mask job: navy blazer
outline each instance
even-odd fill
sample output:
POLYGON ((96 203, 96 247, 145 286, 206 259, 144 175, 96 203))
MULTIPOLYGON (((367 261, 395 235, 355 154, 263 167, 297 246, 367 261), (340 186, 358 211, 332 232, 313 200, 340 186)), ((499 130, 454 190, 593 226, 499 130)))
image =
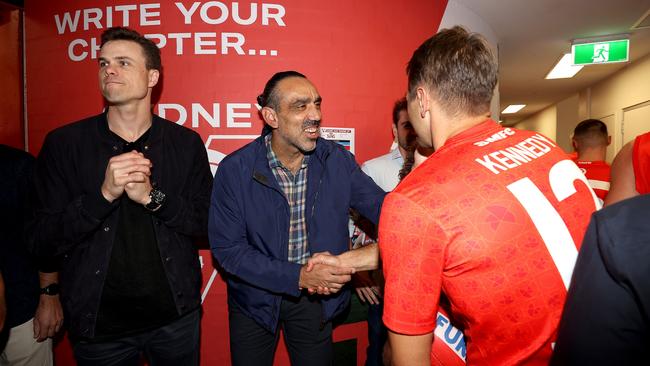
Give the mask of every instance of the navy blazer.
MULTIPOLYGON (((269 331, 276 332, 282 295, 300 296, 299 282, 300 264, 288 262, 289 205, 268 164, 266 148, 263 135, 225 158, 221 163, 215 176, 210 207, 208 230, 213 255, 227 274, 229 306, 236 306, 247 315, 269 331)), ((376 224, 385 193, 358 167, 353 155, 336 143, 319 138, 316 148, 308 162, 307 194, 305 210, 309 249, 312 254, 325 251, 335 254, 339 254, 349 249, 348 211, 352 207, 376 224)), ((329 321, 346 307, 350 298, 349 291, 345 291, 323 298, 323 322, 329 321)))

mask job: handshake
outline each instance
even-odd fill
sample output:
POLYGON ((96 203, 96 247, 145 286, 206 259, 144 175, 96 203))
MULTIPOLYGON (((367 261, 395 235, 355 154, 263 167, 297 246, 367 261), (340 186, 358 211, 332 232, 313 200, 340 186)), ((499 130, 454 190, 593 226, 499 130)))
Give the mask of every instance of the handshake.
POLYGON ((300 274, 299 287, 302 289, 307 289, 311 294, 316 293, 322 295, 328 295, 336 293, 348 282, 350 281, 355 271, 354 267, 344 265, 340 257, 332 255, 328 252, 322 252, 314 254, 301 269, 300 274))
POLYGON ((360 248, 351 250, 336 256, 332 255, 328 252, 317 253, 309 259, 308 263, 301 268, 299 286, 306 289, 313 294, 328 295, 336 293, 355 275, 355 289, 361 301, 379 305, 382 294, 381 288, 374 279, 372 279, 368 271, 379 268, 379 254, 377 244, 373 243, 360 248))

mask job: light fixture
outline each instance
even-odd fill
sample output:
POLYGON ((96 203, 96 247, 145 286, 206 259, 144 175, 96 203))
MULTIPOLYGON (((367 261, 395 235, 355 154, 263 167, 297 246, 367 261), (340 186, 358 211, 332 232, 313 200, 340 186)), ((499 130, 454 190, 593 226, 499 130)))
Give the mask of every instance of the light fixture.
POLYGON ((546 75, 545 79, 551 79, 570 78, 574 76, 584 67, 580 66, 573 65, 572 54, 568 53, 563 56, 550 72, 546 75))
POLYGON ((501 113, 504 114, 511 114, 516 113, 527 105, 523 104, 513 104, 515 105, 510 105, 504 109, 501 113))

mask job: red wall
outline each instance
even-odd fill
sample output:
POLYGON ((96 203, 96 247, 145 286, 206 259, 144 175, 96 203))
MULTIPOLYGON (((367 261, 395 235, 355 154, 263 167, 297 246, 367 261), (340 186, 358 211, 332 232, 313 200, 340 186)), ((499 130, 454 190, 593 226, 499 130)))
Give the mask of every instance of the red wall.
POLYGON ((0 119, 0 143, 22 149, 24 148, 23 125, 23 107, 22 72, 21 27, 20 11, 7 5, 0 4, 0 119))
MULTIPOLYGON (((123 12, 115 9, 120 6, 135 5, 137 9, 129 12, 129 26, 143 33, 164 35, 167 43, 162 49, 164 69, 162 91, 154 111, 160 114, 162 108, 167 118, 178 122, 182 115, 173 108, 187 110, 187 119, 183 124, 199 132, 208 146, 211 163, 218 164, 220 153, 226 154, 243 145, 260 132, 262 123, 256 112, 255 98, 262 90, 267 79, 276 71, 294 69, 305 74, 314 82, 323 98, 323 126, 355 128, 355 153, 360 162, 386 152, 391 143, 391 111, 394 101, 404 95, 406 86, 405 67, 414 49, 425 39, 437 31, 447 1, 414 0, 402 2, 380 2, 369 0, 342 1, 317 1, 279 0, 269 3, 257 2, 257 20, 250 25, 237 24, 232 18, 232 2, 200 2, 200 6, 217 3, 227 8, 228 17, 221 23, 225 11, 216 6, 204 11, 205 19, 201 19, 199 6, 188 24, 175 2, 107 1, 46 1, 26 0, 25 4, 27 68, 27 109, 29 121, 29 144, 32 151, 38 151, 47 132, 59 126, 102 111, 103 103, 98 88, 96 59, 80 56, 91 48, 82 45, 98 37, 106 27, 106 13, 112 13, 113 25, 123 25, 123 12), (179 52, 173 34, 186 33, 193 37, 202 32, 215 34, 203 35, 203 42, 216 42, 202 47, 204 51, 216 50, 216 54, 197 54, 194 41, 188 39, 183 42, 183 51, 179 52), (231 47, 226 55, 222 51, 222 37, 227 35, 244 39, 242 49, 246 54, 241 56, 231 47), (77 30, 58 28, 67 11, 73 21, 78 10, 79 16, 77 30), (270 19, 268 26, 263 24, 261 9, 271 3, 270 14, 283 10, 285 14, 270 19), (84 22, 84 12, 94 19, 101 12, 101 20, 84 22), (200 112, 192 126, 192 104, 200 112), (141 10, 144 4, 153 4, 149 10, 141 10), (267 50, 267 56, 259 56, 260 50, 267 50), (248 54, 250 49, 256 50, 256 55, 248 54)), ((229 365, 226 296, 224 282, 217 276, 206 294, 202 327, 202 365, 229 365)), ((357 363, 362 364, 366 340, 365 322, 339 326, 334 333, 335 341, 357 337, 357 363)), ((58 366, 70 364, 70 352, 66 342, 57 348, 58 366)), ((209 251, 202 251, 206 288, 213 272, 209 251)), ((242 19, 250 18, 251 1, 238 1, 242 19)), ((287 353, 281 348, 276 357, 278 365, 288 365, 287 353)), ((179 2, 188 10, 194 1, 179 2)))

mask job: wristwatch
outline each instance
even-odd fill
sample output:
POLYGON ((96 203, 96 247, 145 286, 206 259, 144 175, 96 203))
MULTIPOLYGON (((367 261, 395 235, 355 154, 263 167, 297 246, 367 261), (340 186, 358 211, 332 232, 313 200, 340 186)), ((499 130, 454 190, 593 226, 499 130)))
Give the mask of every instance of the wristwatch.
POLYGON ((45 287, 40 289, 40 293, 43 294, 51 296, 58 295, 59 293, 59 284, 57 283, 52 283, 45 287))
POLYGON ((145 208, 151 211, 155 211, 159 209, 161 207, 165 200, 166 195, 163 192, 156 188, 154 188, 149 192, 150 201, 148 204, 144 205, 145 208))

